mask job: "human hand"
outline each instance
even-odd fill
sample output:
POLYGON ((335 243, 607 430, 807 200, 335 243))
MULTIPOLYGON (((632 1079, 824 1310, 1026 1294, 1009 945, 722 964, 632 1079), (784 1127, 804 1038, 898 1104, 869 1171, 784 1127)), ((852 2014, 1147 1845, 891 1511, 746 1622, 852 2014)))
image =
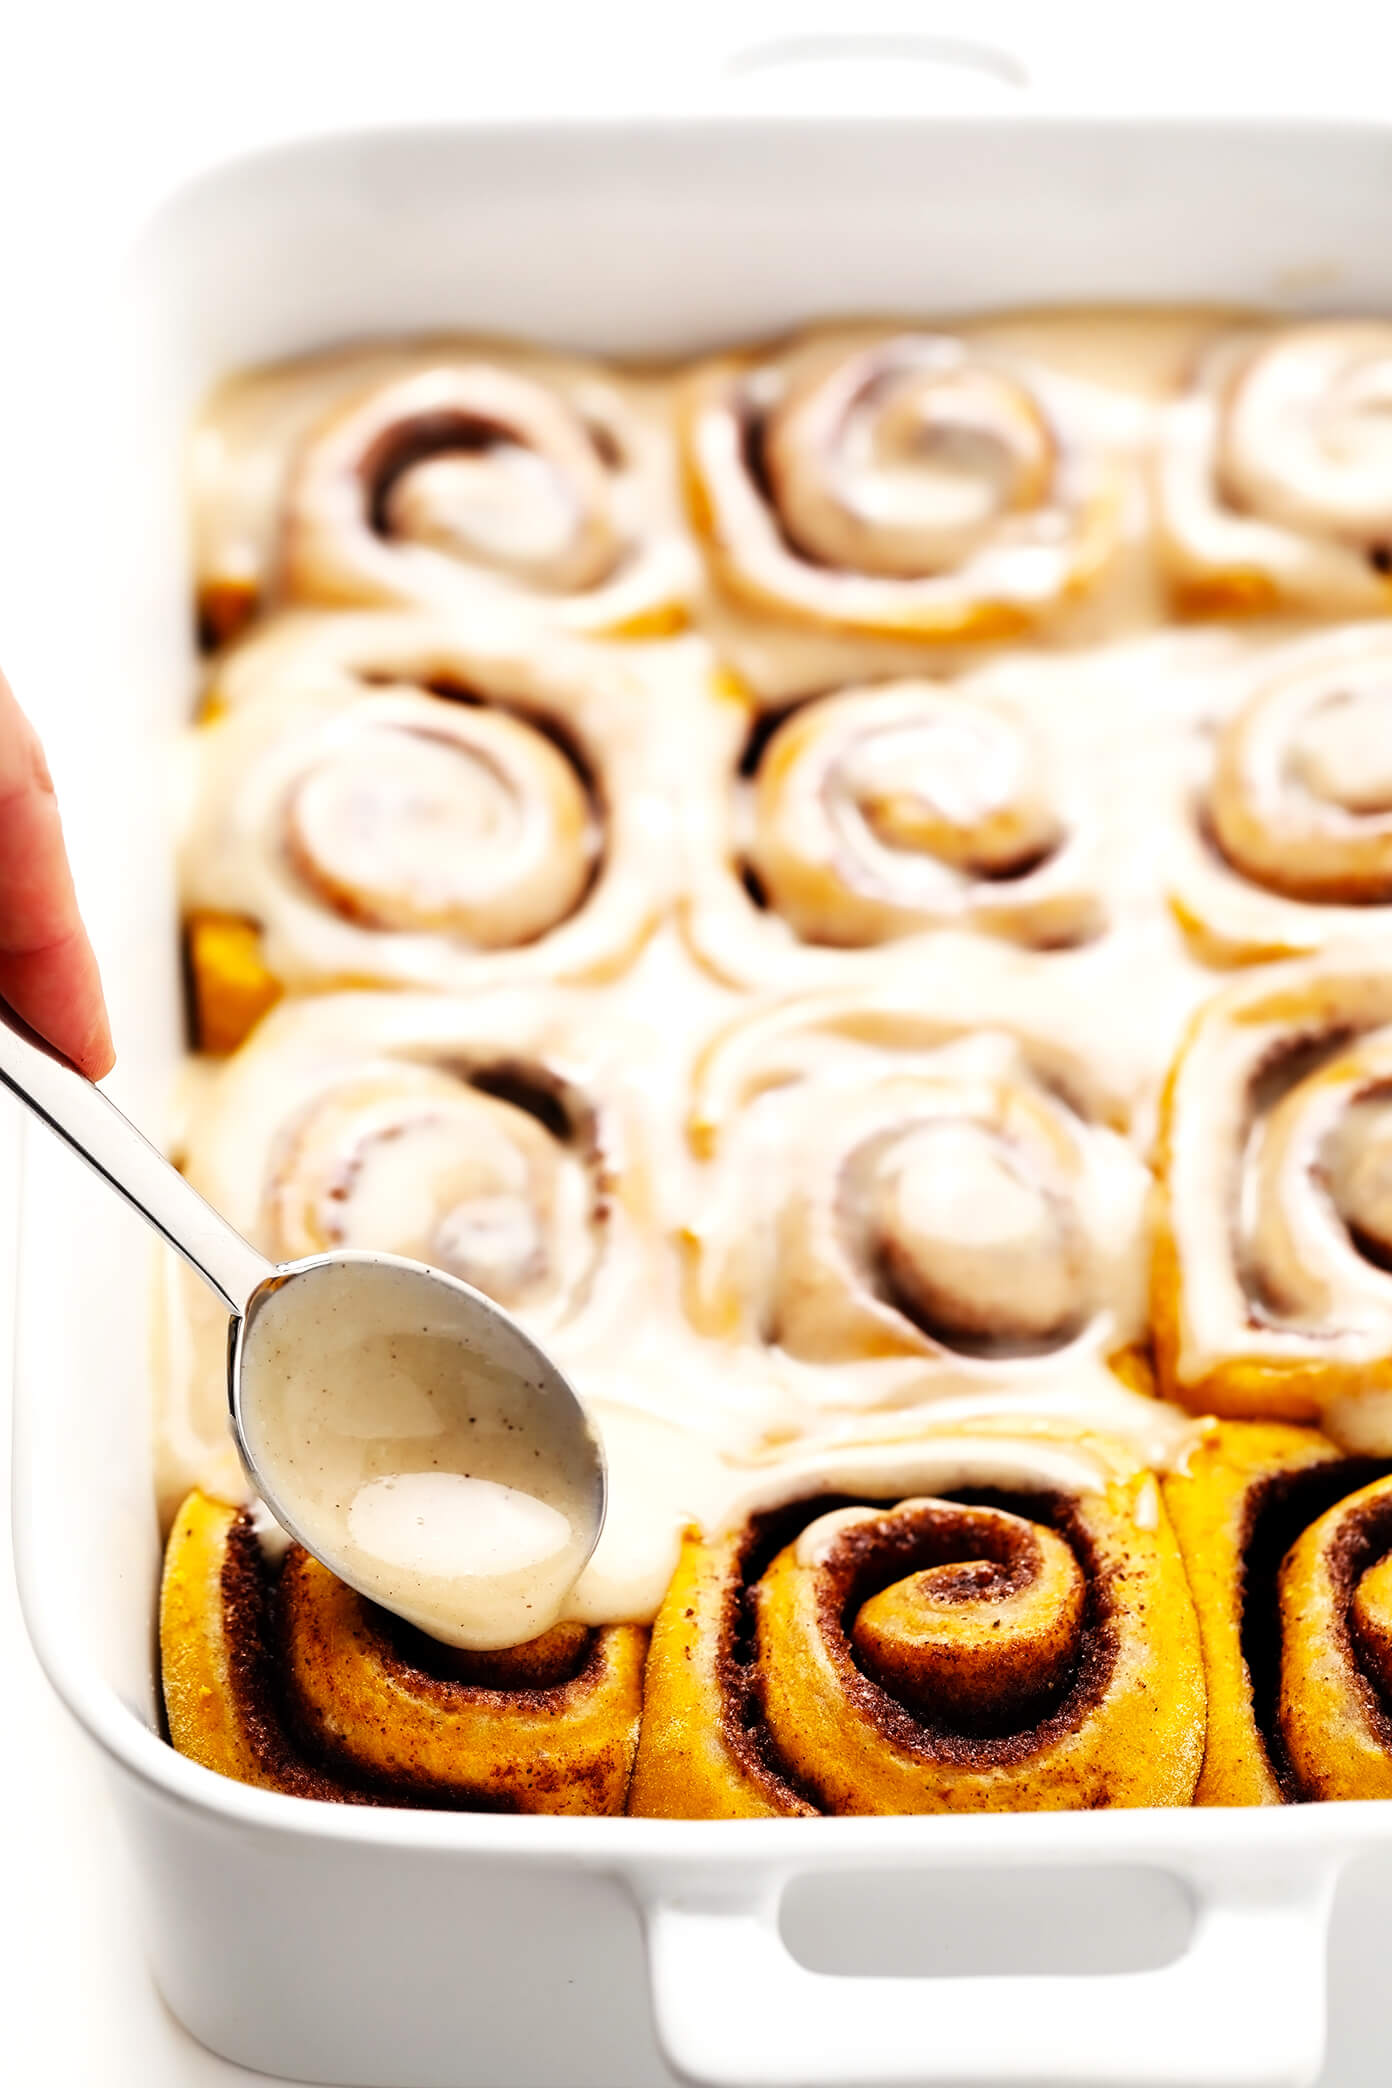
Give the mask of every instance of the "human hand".
POLYGON ((114 1053, 97 963, 79 914, 51 776, 38 738, 0 673, 0 999, 84 1073, 96 1080, 112 1068, 114 1053))

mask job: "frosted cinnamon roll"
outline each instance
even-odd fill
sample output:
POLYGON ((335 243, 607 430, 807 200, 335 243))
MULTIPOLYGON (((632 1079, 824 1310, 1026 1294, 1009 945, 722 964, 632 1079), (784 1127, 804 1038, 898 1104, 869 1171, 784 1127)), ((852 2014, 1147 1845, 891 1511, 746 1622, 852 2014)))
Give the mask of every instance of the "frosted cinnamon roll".
POLYGON ((845 952, 890 954, 908 966, 924 940, 945 929, 967 930, 1040 952, 1088 942, 1107 926, 1099 807, 1079 802, 1043 709, 1031 715, 991 690, 907 679, 845 690, 807 701, 778 722, 757 721, 739 690, 721 682, 695 723, 706 745, 705 786, 687 795, 693 897, 686 912, 695 951, 719 976, 736 985, 807 985, 847 978, 845 952))
POLYGON ((1189 610, 1222 614, 1295 608, 1330 615, 1359 615, 1392 609, 1392 440, 1387 415, 1392 396, 1392 325, 1382 321, 1346 319, 1279 327, 1251 326, 1220 336, 1202 357, 1189 393, 1171 409, 1159 465, 1159 526, 1179 602, 1189 610))
POLYGON ((881 1454, 857 1453, 796 1474, 715 1533, 691 1532, 653 1632, 629 1811, 642 1816, 710 1818, 1084 1808, 1189 1803, 1203 1758, 1204 1686, 1193 1607, 1155 1478, 1104 1441, 950 1434, 881 1454))
POLYGON ((1130 1098, 1125 1080, 1105 1070, 1105 1051, 1075 1041, 1025 993, 970 980, 956 996, 943 975, 921 990, 813 996, 777 1003, 721 1034, 698 1063, 688 1131, 703 1174, 689 1236, 688 1310, 703 1333, 756 1349, 816 1407, 919 1409, 937 1426, 962 1414, 1043 1412, 1124 1434, 1163 1456, 1170 1415, 1134 1390, 1133 1350, 1144 1341, 1150 1175, 1126 1134, 1130 1098))
POLYGON ((211 687, 211 718, 192 735, 181 875, 199 1033, 205 1048, 230 1048, 281 987, 303 990, 356 982, 453 988, 519 978, 586 979, 614 974, 636 954, 668 900, 673 852, 653 736, 655 708, 649 689, 613 656, 566 643, 516 643, 426 617, 355 614, 279 621, 237 651, 211 687))
POLYGON ((622 1812, 637 1735, 647 1631, 632 1624, 598 1629, 563 1623, 515 1651, 467 1655, 428 1639, 364 1601, 296 1546, 279 1560, 264 1553, 249 1513, 194 1491, 175 1517, 166 1554, 160 1620, 162 1683, 171 1741, 180 1752, 223 1775, 294 1795, 353 1803, 558 1814, 612 1814, 622 1812))
POLYGON ((273 600, 429 608, 471 613, 497 607, 549 628, 608 635, 653 635, 682 626, 692 588, 695 562, 679 519, 665 385, 534 351, 443 340, 435 344, 345 351, 252 373, 222 388, 209 402, 194 437, 193 478, 197 588, 205 639, 219 644, 273 600))
POLYGON ((1225 1423, 1182 1471, 1165 1479, 1165 1496, 1188 1569, 1203 1641, 1209 1705, 1208 1741, 1196 1803, 1253 1804, 1392 1796, 1392 1480, 1371 1460, 1346 1457, 1314 1431, 1273 1424, 1225 1423))
POLYGON ((1172 1071, 1162 1111, 1160 1154, 1165 1213, 1157 1248, 1152 1314, 1163 1389, 1192 1405, 1229 1414, 1319 1421, 1346 1447, 1383 1454, 1392 1441, 1392 969, 1354 948, 1259 971, 1215 997, 1196 1019, 1172 1071))
POLYGON ((1036 625, 1093 584, 1118 546, 1124 504, 1114 465, 1084 431, 1086 387, 988 342, 925 331, 858 328, 809 333, 772 352, 721 361, 695 379, 687 406, 685 449, 692 510, 719 582, 736 599, 797 629, 927 642, 1011 636, 1036 625))
POLYGON ((1184 819, 1179 828, 1170 900, 1199 953, 1214 963, 1240 963, 1311 952, 1332 941, 1384 941, 1392 930, 1392 641, 1380 626, 1364 626, 1266 658, 1243 674, 1241 693, 1200 746, 1184 819))
MULTIPOLYGON (((613 1348, 647 1283, 643 1249, 650 1199, 641 1105, 631 1067, 642 1055, 620 1023, 597 1025, 583 1003, 564 994, 497 991, 469 996, 343 994, 280 1005, 209 1086, 189 1127, 184 1170, 211 1202, 275 1261, 343 1248, 384 1250, 431 1263, 474 1285, 520 1316, 542 1340, 573 1352, 589 1338, 613 1348)), ((200 1286, 182 1278, 176 1290, 160 1432, 162 1491, 168 1501, 197 1482, 238 1500, 244 1488, 225 1423, 225 1324, 200 1286)))

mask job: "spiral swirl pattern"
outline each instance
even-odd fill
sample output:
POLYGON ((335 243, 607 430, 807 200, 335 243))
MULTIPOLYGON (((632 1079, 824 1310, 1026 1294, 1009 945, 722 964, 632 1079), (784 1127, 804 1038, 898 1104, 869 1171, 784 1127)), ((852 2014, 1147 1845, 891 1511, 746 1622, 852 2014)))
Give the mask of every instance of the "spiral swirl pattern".
POLYGON ((1166 1498, 1189 1571, 1203 1639, 1209 1701, 1208 1741, 1198 1803, 1245 1804, 1392 1796, 1392 1482, 1372 1460, 1348 1458, 1315 1432, 1269 1424, 1223 1423, 1184 1469, 1165 1480, 1166 1498))
POLYGON ((556 628, 615 635, 651 635, 681 626, 691 582, 690 556, 677 527, 669 459, 659 420, 642 385, 624 388, 584 366, 444 352, 374 369, 369 358, 304 432, 285 469, 280 584, 288 600, 474 611, 496 605, 556 628))
POLYGON ((302 1795, 371 1804, 411 1804, 533 1813, 612 1814, 623 1810, 638 1724, 647 1633, 623 1624, 594 1631, 562 1623, 530 1645, 502 1654, 461 1655, 400 1626, 353 1593, 295 1546, 277 1568, 265 1558, 247 1514, 194 1492, 177 1514, 166 1562, 161 1613, 164 1689, 171 1736, 182 1753, 237 1779, 302 1795))
POLYGON ((1199 1016, 1171 1076, 1162 1129, 1162 1170, 1168 1209, 1157 1261, 1153 1314, 1163 1383, 1180 1398, 1227 1413, 1315 1418, 1348 1447, 1379 1452, 1392 1447, 1392 1161, 1392 978, 1369 956, 1335 951, 1259 973, 1215 998, 1199 1016))
POLYGON ((706 1163, 708 1201, 692 1235, 689 1307, 704 1332, 759 1345, 797 1375, 802 1396, 826 1404, 930 1403, 981 1393, 999 1404, 1059 1399, 1071 1414, 1122 1395, 1107 1363, 1143 1330, 1149 1176, 1118 1130, 1126 1104, 1024 1003, 967 992, 964 1018, 912 995, 818 996, 792 1001, 725 1032, 700 1065, 690 1135, 706 1163))
POLYGON ((266 1234, 278 1261, 354 1247, 393 1252, 440 1267, 514 1309, 539 1306, 550 1296, 583 1293, 595 1252, 599 1203, 587 1167, 531 1111, 433 1066, 368 1061, 359 1071, 332 1085, 285 1126, 266 1193, 266 1234))
POLYGON ((1332 941, 1385 936, 1392 893, 1392 648, 1380 627, 1360 627, 1311 648, 1295 647, 1285 660, 1265 664, 1220 725, 1182 833, 1172 898, 1177 914, 1205 954, 1225 963, 1304 953, 1332 941))
MULTIPOLYGON (((371 615, 287 619, 241 647, 213 686, 214 716, 190 737, 192 781, 180 868, 184 908, 200 925, 238 919, 258 932, 260 965, 277 985, 304 988, 351 982, 458 987, 515 977, 588 978, 618 970, 635 954, 663 909, 672 878, 671 853, 661 847, 661 786, 645 692, 622 667, 565 643, 492 644, 437 619, 371 615)), ((237 984, 219 971, 220 944, 193 934, 194 978, 207 1030, 223 1038, 234 1026, 224 1009, 237 984)))
POLYGON ((830 1507, 811 1498, 747 1520, 723 1539, 690 1538, 654 1629, 630 1811, 646 1815, 711 1818, 819 1813, 891 1813, 1188 1803, 1201 1765, 1203 1685, 1195 1621, 1179 1558, 1153 1479, 1094 1447, 1049 1453, 1002 1439, 943 1441, 902 1453, 928 1470, 943 1494, 830 1507), (952 1500, 954 1480, 973 1500, 952 1500))
POLYGON ((1277 329, 1249 329, 1218 339, 1203 359, 1192 391, 1172 415, 1160 471, 1161 521, 1166 550, 1182 597, 1190 608, 1223 612, 1297 607, 1335 615, 1384 611, 1392 606, 1392 448, 1387 411, 1392 398, 1392 327, 1381 321, 1338 320, 1277 329))
POLYGON ((696 514, 721 581, 736 597, 767 612, 821 630, 936 640, 1008 635, 1030 626, 1089 585, 1116 547, 1121 502, 1109 468, 1074 435, 1070 402, 1061 383, 1004 355, 951 336, 906 332, 809 336, 763 362, 721 364, 695 386, 687 430, 687 458, 696 514))
MULTIPOLYGON (((634 1042, 623 1029, 587 1029, 586 1011, 563 994, 498 992, 461 999, 435 995, 328 995, 280 1005, 212 1084, 190 1129, 185 1171, 218 1208, 277 1261, 344 1248, 395 1252, 443 1268, 496 1298, 569 1358, 593 1343, 612 1347, 644 1286, 642 1238, 650 1219, 643 1111, 621 1067, 634 1042)), ((225 1429, 225 1321, 192 1279, 180 1279, 187 1343, 168 1371, 162 1492, 175 1500, 197 1480, 240 1499, 243 1485, 225 1429)))
POLYGON ((770 737, 749 788, 747 863, 769 908, 805 943, 854 948, 893 942, 930 929, 961 925, 1042 949, 1086 940, 1103 926, 1104 910, 1089 874, 1087 840, 1060 806, 1042 739, 1004 705, 918 681, 841 693, 797 709, 770 737))

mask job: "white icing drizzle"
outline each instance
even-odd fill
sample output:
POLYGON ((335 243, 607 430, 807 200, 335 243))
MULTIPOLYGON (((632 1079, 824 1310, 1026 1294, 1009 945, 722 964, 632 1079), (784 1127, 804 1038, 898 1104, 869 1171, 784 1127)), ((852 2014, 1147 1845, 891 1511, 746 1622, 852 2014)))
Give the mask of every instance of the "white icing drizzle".
MULTIPOLYGON (((589 1165, 565 1150, 543 1195, 525 1168, 509 1189, 506 1120, 483 1110, 501 1139, 498 1178, 452 1236, 520 1269, 529 1213, 548 1208, 549 1276, 518 1304, 581 1389, 611 1462, 611 1522, 569 1605, 586 1622, 653 1615, 686 1525, 730 1529, 743 1515, 822 1492, 893 1500, 959 1489, 1133 1484, 1137 1525, 1154 1528, 1160 1500, 1150 1471, 1181 1464, 1204 1426, 1126 1387, 1107 1361, 1143 1332, 1150 1137, 1156 1091, 1188 1018, 1215 986, 1172 917, 1196 792, 1220 730, 1270 669, 1277 681, 1322 644, 1359 673, 1376 634, 1321 635, 1268 662, 1291 624, 1167 628, 1147 502, 1147 453, 1156 448, 1166 544, 1190 525, 1196 471, 1210 473, 1227 346, 1175 403, 1207 343, 1252 334, 1210 314, 1008 316, 961 329, 995 367, 1044 367, 1077 445, 1105 449, 1116 499, 1105 568, 1028 643, 960 650, 835 629, 803 630, 716 590, 700 599, 701 637, 562 660, 513 627, 466 634, 508 717, 566 707, 622 781, 605 792, 605 818, 635 816, 642 835, 624 891, 682 898, 634 963, 652 914, 562 963, 555 950, 596 899, 507 959, 539 986, 505 993, 489 952, 446 950, 449 937, 357 924, 294 895, 268 826, 296 732, 333 731, 367 705, 412 702, 466 641, 434 615, 278 616, 218 664, 209 693, 226 716, 184 761, 186 897, 261 920, 269 962, 293 985, 370 978, 488 992, 335 996, 283 1008, 189 1107, 189 1172, 237 1223, 265 1239, 267 1180, 290 1140, 364 1070, 467 1086, 479 1054, 547 1064, 590 1101, 605 1132, 607 1216, 595 1233, 589 1165), (899 758, 854 770, 837 816, 872 832, 877 873, 910 867, 927 837, 933 916, 835 950, 745 890, 754 807, 733 774, 762 709, 891 676, 935 679, 935 700, 1017 720, 1039 763, 1022 770, 1024 823, 1058 821, 1084 947, 1010 949, 953 918, 964 850, 995 802, 969 774, 947 808, 901 783, 899 758), (826 1313, 798 1307, 771 1329, 760 1288, 783 1248, 773 1210, 825 1163, 827 1128, 845 1122, 872 1151, 855 1179, 851 1229, 957 1250, 931 1257, 958 1314, 953 1343, 923 1332, 942 1295, 878 1320, 879 1349, 826 1359, 826 1329, 847 1316, 838 1262, 826 1313), (1025 1259, 1025 1354, 971 1353, 963 1303, 1000 1301, 991 1259, 1006 1244, 1025 1259), (834 982, 858 1011, 835 1036, 748 1000, 750 989, 827 994, 834 982), (974 1243, 907 1164, 916 1155, 982 1186, 974 1243), (921 1097, 936 1128, 898 1164, 880 1165, 921 1097), (907 1052, 876 1031, 896 998, 915 1007, 922 1032, 907 1052), (685 1312, 713 1257, 721 1310, 685 1312), (1012 1165, 1037 1134, 1056 1174, 1012 1165), (558 989, 554 979, 611 977, 602 991, 558 989), (364 662, 397 686, 363 697, 364 662), (717 659, 733 664, 746 692, 722 691, 717 659), (415 944, 409 964, 382 958, 401 939, 415 944), (1085 1268, 1073 1321, 1060 1306, 1085 1268)), ((221 396, 198 439, 200 570, 267 579, 271 518, 304 431, 357 384, 419 363, 386 350, 378 363, 328 358, 305 398, 294 370, 250 379, 221 396)), ((847 473, 793 495, 809 541, 859 527, 873 485, 888 577, 909 539, 957 556, 994 526, 971 472, 941 475, 925 510, 907 483, 903 427, 878 434, 858 407, 846 427, 847 473)), ((236 1487, 221 1426, 221 1329, 178 1282, 160 1434, 166 1502, 192 1479, 236 1487)), ((1251 518, 1295 603, 1383 607, 1363 549, 1291 538, 1289 515, 1251 518)), ((1296 747, 1299 790, 1365 820, 1382 812, 1381 786, 1321 727, 1296 747)), ((426 542, 476 527, 478 496, 451 466, 404 492, 406 533, 426 542)), ((1032 434, 1003 396, 984 403, 1000 424, 993 514, 1032 483, 1032 434)), ((1204 1140, 1184 1160, 1208 1192, 1238 1114, 1226 1058, 1204 1140)), ((354 1223, 404 1225, 401 1201, 377 1174, 354 1223)), ((1215 1199, 1206 1282, 1232 1284, 1225 1207, 1215 1199)), ((551 556, 558 534, 511 531, 513 565, 551 556)), ((1350 1209, 1382 1195, 1351 1163, 1336 1171, 1350 1209)), ((669 381, 637 379, 654 414, 670 410, 669 381)), ((1376 1435, 1391 1394, 1351 1400, 1376 1435)), ((946 387, 938 420, 984 402, 946 387)))
MULTIPOLYGON (((644 669, 651 648, 586 647, 481 621, 357 611, 275 617, 222 661, 207 694, 213 717, 189 736, 179 761, 181 895, 186 909, 230 913, 259 924, 264 960, 280 981, 300 990, 352 982, 449 989, 518 979, 606 977, 633 956, 671 901, 675 865, 671 781, 657 743, 659 719, 644 669), (457 688, 468 701, 433 692, 457 688)), ((709 669, 706 654, 691 641, 664 646, 660 671, 677 695, 709 669)))
POLYGON ((675 470, 666 434, 670 386, 519 346, 442 337, 438 342, 336 351, 232 378, 208 399, 194 434, 191 458, 196 583, 202 597, 243 590, 254 598, 439 607, 474 616, 501 608, 539 628, 602 633, 651 620, 666 628, 681 622, 695 585, 695 559, 680 527, 675 470))

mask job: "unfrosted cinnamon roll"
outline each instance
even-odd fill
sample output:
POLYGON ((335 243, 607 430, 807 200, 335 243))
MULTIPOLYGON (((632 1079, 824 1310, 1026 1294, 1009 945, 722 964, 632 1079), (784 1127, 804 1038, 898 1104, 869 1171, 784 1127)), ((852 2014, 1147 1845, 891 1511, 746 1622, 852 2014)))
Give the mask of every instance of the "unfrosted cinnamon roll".
POLYGON ((1208 1738, 1196 1803, 1229 1805, 1392 1796, 1392 1485, 1383 1466, 1344 1455, 1316 1432, 1274 1424, 1226 1423, 1163 1485, 1196 1602, 1208 1684, 1208 1738))
POLYGON ((194 1491, 175 1517, 166 1554, 161 1605, 162 1684, 171 1740, 180 1753, 239 1781, 318 1799, 533 1813, 610 1814, 622 1812, 639 1723, 647 1633, 639 1626, 556 1625, 540 1639, 508 1652, 466 1655, 428 1639, 369 1605, 296 1546, 279 1562, 265 1556, 248 1513, 194 1491))
POLYGON ((1184 820, 1179 829, 1170 901, 1201 955, 1216 963, 1246 962, 1311 952, 1332 941, 1385 941, 1392 932, 1392 639, 1380 626, 1363 626, 1264 659, 1244 671, 1239 699, 1222 714, 1211 742, 1202 745, 1184 820))
POLYGON ((932 990, 820 995, 778 1003, 728 1028, 699 1062, 688 1128, 704 1174, 689 1242, 688 1310, 705 1334, 760 1349, 816 1407, 922 1409, 938 1423, 961 1412, 1057 1413, 1144 1439, 1165 1434, 1165 1410, 1123 1386, 1129 1351, 1144 1340, 1150 1174, 1127 1138, 1127 1083, 1104 1069, 1105 1054, 1074 1042, 1029 994, 971 981, 955 996, 942 976, 932 990))
POLYGON ((925 642, 1004 637, 1032 627, 1093 584, 1118 545, 1123 502, 1115 467, 1081 429, 1083 387, 990 343, 926 331, 855 328, 810 333, 771 353, 721 361, 695 379, 688 403, 684 442, 692 508, 719 581, 738 601, 803 630, 925 642))
POLYGON ((948 1434, 876 1459, 867 1452, 787 1477, 780 1503, 734 1517, 723 1533, 691 1533, 653 1632, 629 1810, 636 1815, 702 1818, 1080 1808, 1189 1803, 1203 1758, 1204 1687, 1193 1608, 1155 1479, 1104 1441, 948 1434))
MULTIPOLYGON (((190 1127, 184 1168, 197 1187, 275 1261, 344 1248, 386 1250, 436 1265, 493 1296, 550 1344, 615 1343, 642 1289, 649 1189, 641 1110, 628 1059, 634 1046, 621 1024, 597 1025, 583 1001, 563 994, 497 991, 469 996, 343 994, 281 1004, 211 1084, 190 1127)), ((239 1499, 243 1487, 225 1422, 225 1323, 202 1288, 181 1278, 174 1301, 175 1334, 161 1419, 162 1490, 169 1501, 197 1482, 239 1499)))
POLYGON ((196 431, 193 462, 197 580, 204 635, 221 643, 271 600, 415 607, 470 613, 497 607, 553 629, 620 636, 665 633, 685 622, 695 563, 680 524, 664 385, 535 351, 445 341, 418 347, 352 350, 252 373, 213 396, 196 431))
POLYGON ((1160 533, 1181 605, 1193 611, 1227 614, 1297 608, 1328 615, 1359 615, 1392 609, 1392 438, 1387 417, 1392 398, 1392 326, 1383 321, 1345 319, 1279 327, 1247 326, 1218 338, 1203 356, 1190 391, 1171 411, 1159 462, 1160 533))
POLYGON ((1341 950, 1259 971, 1215 997, 1198 1016, 1173 1068, 1162 1112, 1160 1157, 1165 1209, 1156 1259, 1152 1313, 1163 1388, 1191 1405, 1230 1414, 1320 1421, 1346 1447, 1380 1453, 1392 1449, 1392 975, 1373 951, 1341 950))
POLYGON ((360 613, 283 619, 238 649, 211 687, 211 718, 193 734, 181 875, 200 1039, 208 1049, 238 1042, 238 1021, 258 1015, 279 990, 354 983, 456 987, 520 978, 588 979, 614 973, 633 957, 669 900, 673 851, 654 740, 652 693, 614 655, 563 642, 509 641, 438 619, 360 613))
POLYGON ((804 703, 775 724, 755 723, 740 691, 721 681, 693 725, 705 745, 704 784, 688 793, 687 814, 693 895, 685 913, 696 952, 721 977, 736 985, 807 985, 847 978, 844 952, 893 954, 907 966, 919 941, 946 929, 966 930, 1042 952, 1090 941, 1107 926, 1099 806, 1079 801, 1042 705, 1030 714, 993 690, 907 679, 839 691, 804 703))

